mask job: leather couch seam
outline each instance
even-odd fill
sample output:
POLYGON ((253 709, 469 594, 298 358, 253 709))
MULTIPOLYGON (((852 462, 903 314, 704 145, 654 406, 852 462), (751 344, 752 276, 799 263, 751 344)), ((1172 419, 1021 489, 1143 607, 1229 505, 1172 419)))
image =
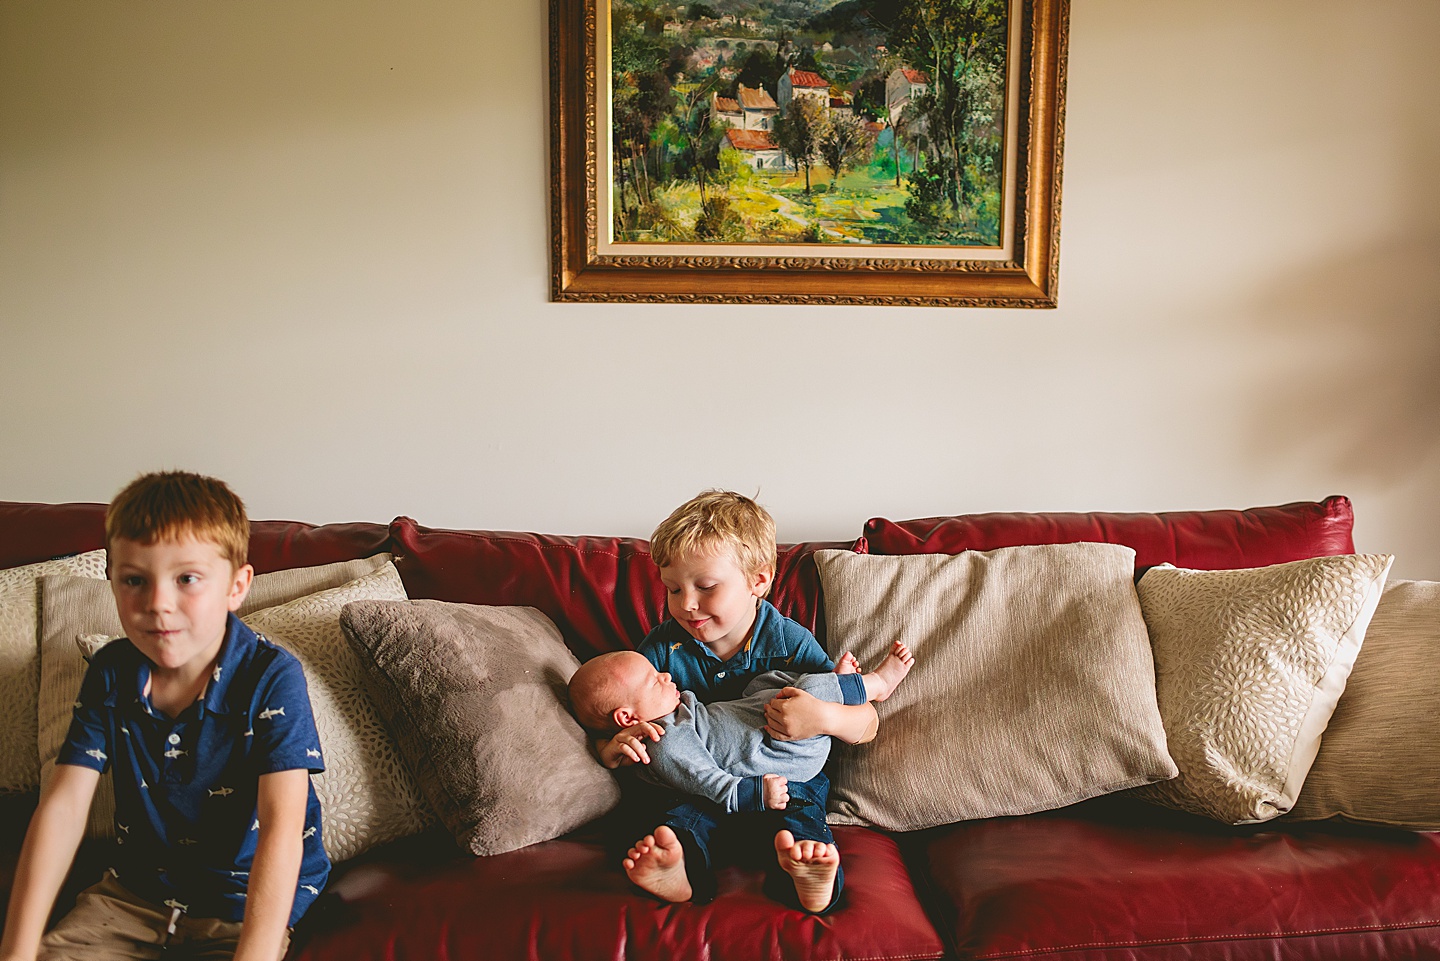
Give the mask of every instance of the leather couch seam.
POLYGON ((1127 947, 1142 947, 1185 944, 1212 944, 1234 941, 1256 941, 1266 939, 1284 939, 1355 933, 1380 933, 1392 931, 1407 931, 1440 926, 1440 919, 1427 920, 1386 925, 1334 927, 1285 932, 1273 932, 1248 935, 1244 934, 1120 941, 1101 941, 1082 943, 1039 949, 968 955, 972 959, 990 959, 1034 957, 1072 951, 1127 947))

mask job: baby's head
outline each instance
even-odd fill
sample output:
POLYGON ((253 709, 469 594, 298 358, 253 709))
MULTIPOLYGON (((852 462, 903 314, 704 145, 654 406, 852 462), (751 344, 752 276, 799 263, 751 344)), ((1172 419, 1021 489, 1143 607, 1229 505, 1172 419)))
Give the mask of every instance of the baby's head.
MULTIPOLYGON (((662 569, 675 565, 677 561, 728 552, 744 575, 751 578, 766 572, 773 574, 777 561, 775 526, 772 516, 753 499, 733 492, 710 488, 680 506, 656 528, 649 543, 655 564, 662 569)), ((763 589, 768 591, 768 579, 763 589)))
POLYGON ((604 653, 581 665, 569 681, 569 694, 572 707, 577 717, 585 727, 598 731, 615 731, 641 721, 653 721, 672 713, 679 704, 679 691, 668 673, 659 673, 644 656, 634 651, 604 653))

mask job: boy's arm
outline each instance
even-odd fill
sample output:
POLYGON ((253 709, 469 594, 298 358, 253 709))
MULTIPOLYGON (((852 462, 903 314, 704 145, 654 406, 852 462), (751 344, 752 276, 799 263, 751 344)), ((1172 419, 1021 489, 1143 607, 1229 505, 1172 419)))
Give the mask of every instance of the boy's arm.
POLYGON ((866 743, 874 738, 878 730, 878 717, 873 704, 843 705, 822 700, 796 687, 785 687, 765 707, 766 724, 764 730, 778 740, 799 740, 823 734, 832 736, 851 744, 866 743))
POLYGON ((282 943, 294 903, 303 855, 303 837, 308 800, 309 770, 291 769, 260 775, 258 783, 257 816, 260 824, 259 835, 248 883, 243 926, 234 957, 235 961, 274 961, 280 956, 282 943))
POLYGON ((17 866, 0 947, 0 958, 33 960, 36 956, 48 917, 83 836, 89 807, 101 773, 93 768, 58 763, 28 827, 17 866))

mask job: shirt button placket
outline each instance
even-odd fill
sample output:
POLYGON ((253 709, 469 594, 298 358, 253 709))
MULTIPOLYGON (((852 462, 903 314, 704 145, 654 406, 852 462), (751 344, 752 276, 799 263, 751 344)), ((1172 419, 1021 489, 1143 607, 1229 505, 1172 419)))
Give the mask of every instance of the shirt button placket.
POLYGON ((182 738, 178 727, 171 730, 165 739, 167 745, 164 754, 165 767, 164 772, 164 778, 167 783, 181 783, 184 779, 180 763, 185 752, 179 748, 182 738))

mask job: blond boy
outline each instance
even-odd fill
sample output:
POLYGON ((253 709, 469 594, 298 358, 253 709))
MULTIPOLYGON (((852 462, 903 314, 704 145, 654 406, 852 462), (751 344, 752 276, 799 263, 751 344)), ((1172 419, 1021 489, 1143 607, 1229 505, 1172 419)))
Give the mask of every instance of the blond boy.
MULTIPOLYGON (((709 489, 677 508, 652 534, 651 550, 667 593, 670 618, 647 636, 638 649, 659 672, 704 704, 739 699, 752 679, 775 670, 799 675, 832 671, 834 664, 812 634, 764 600, 774 580, 777 553, 773 518, 752 499, 732 492, 709 489)), ((632 846, 623 863, 632 881, 653 895, 672 902, 712 896, 714 835, 736 826, 723 809, 701 798, 674 796, 657 801, 656 827, 632 846)), ((844 885, 838 852, 824 817, 829 785, 823 772, 810 781, 789 783, 790 807, 807 815, 803 829, 788 828, 775 834, 775 859, 793 881, 802 908, 818 914, 832 909, 844 885)), ((858 677, 846 688, 845 703, 828 703, 794 686, 781 689, 764 707, 765 732, 777 740, 799 740, 827 734, 855 744, 873 737, 878 722, 858 677)), ((663 735, 654 721, 638 719, 599 747, 601 760, 608 766, 649 762, 647 745, 663 735)))
POLYGON ((234 615, 249 590, 254 570, 245 562, 250 528, 241 502, 221 481, 193 474, 171 472, 143 475, 119 493, 106 514, 111 587, 126 636, 103 647, 86 672, 65 744, 26 835, 9 904, 0 959, 159 958, 166 950, 251 961, 275 961, 284 954, 292 926, 323 887, 330 867, 320 838, 320 809, 309 775, 324 769, 301 666, 292 655, 251 631, 234 615), (42 929, 79 844, 100 773, 112 770, 116 797, 116 842, 105 878, 81 893, 74 908, 47 934, 42 929))

